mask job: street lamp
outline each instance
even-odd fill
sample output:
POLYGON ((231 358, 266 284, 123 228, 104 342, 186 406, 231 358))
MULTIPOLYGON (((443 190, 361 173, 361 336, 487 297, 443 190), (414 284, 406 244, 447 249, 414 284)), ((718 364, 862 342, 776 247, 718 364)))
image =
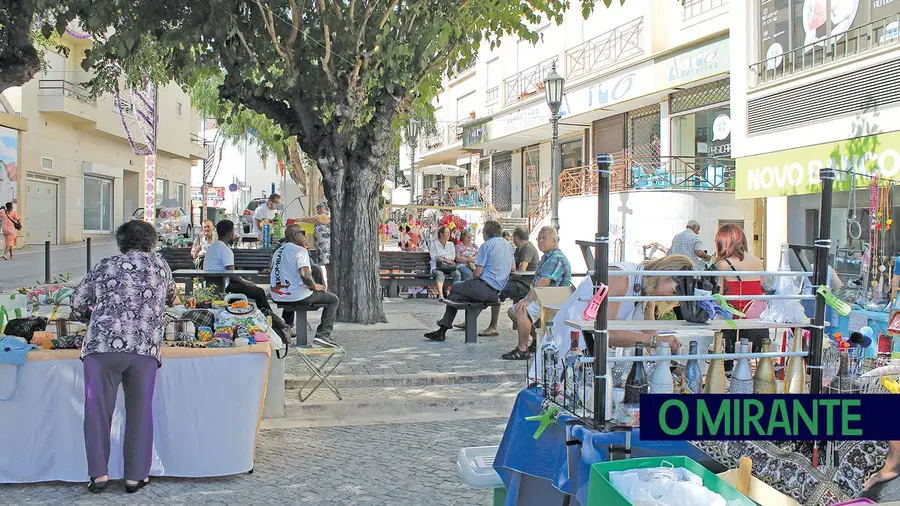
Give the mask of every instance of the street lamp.
POLYGON ((562 165, 558 126, 559 118, 559 112, 563 97, 564 78, 557 73, 554 60, 549 74, 545 78, 543 82, 546 95, 546 100, 551 112, 552 136, 551 181, 551 221, 554 228, 559 232, 559 217, 558 213, 559 191, 558 185, 562 165))
POLYGON ((420 128, 418 122, 414 119, 410 119, 409 123, 406 127, 406 138, 410 154, 410 172, 411 176, 410 181, 410 204, 415 204, 415 196, 416 178, 414 170, 415 170, 415 152, 417 140, 420 128))

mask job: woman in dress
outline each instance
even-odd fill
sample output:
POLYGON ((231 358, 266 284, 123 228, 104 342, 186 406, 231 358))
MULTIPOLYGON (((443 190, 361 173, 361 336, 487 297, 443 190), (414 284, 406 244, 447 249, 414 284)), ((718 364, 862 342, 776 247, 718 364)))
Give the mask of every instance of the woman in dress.
POLYGON ((474 271, 474 264, 478 250, 478 246, 474 244, 472 233, 466 230, 460 234, 460 241, 456 246, 457 255, 456 260, 458 270, 461 276, 461 281, 472 280, 474 271))
POLYGON ((327 279, 325 282, 317 281, 331 289, 332 275, 332 268, 330 259, 331 241, 331 236, 330 217, 327 205, 324 201, 316 205, 317 214, 312 217, 298 219, 297 222, 310 223, 315 225, 314 231, 315 249, 310 250, 310 256, 314 266, 325 268, 327 279))
POLYGON ((167 304, 174 300, 175 286, 168 264, 154 253, 158 235, 153 225, 134 219, 121 225, 116 232, 116 240, 121 254, 105 258, 96 264, 78 286, 72 302, 73 313, 80 319, 90 321, 81 352, 84 371, 85 404, 83 428, 90 480, 89 491, 99 493, 107 487, 109 479, 108 466, 111 424, 119 387, 122 383, 125 398, 124 473, 126 493, 135 493, 149 482, 153 443, 153 422, 152 403, 157 371, 161 364, 161 347, 164 331, 164 315, 167 304))
POLYGON ((17 229, 21 227, 20 218, 14 210, 12 202, 7 202, 3 208, 0 208, 0 229, 2 229, 2 234, 4 238, 4 253, 3 258, 7 260, 12 259, 14 249, 16 245, 16 241, 17 229))
POLYGON ((197 265, 198 270, 203 268, 203 262, 208 248, 215 240, 215 231, 214 226, 211 220, 204 220, 202 224, 202 232, 197 238, 192 247, 191 252, 192 257, 197 265))
MULTIPOLYGON (((742 229, 734 224, 725 224, 718 230, 715 241, 716 247, 715 267, 719 271, 765 271, 762 261, 750 253, 746 237, 742 229)), ((757 276, 746 276, 720 277, 720 284, 721 292, 725 295, 764 295, 761 278, 757 276)), ((767 329, 749 329, 740 331, 740 338, 747 338, 752 342, 752 352, 759 352, 762 348, 762 340, 770 335, 767 329)), ((734 353, 738 336, 738 330, 725 329, 723 333, 726 353, 734 353)), ((747 300, 733 300, 728 303, 740 312, 747 313, 753 301, 747 300)), ((726 372, 733 367, 732 361, 725 361, 726 372)))

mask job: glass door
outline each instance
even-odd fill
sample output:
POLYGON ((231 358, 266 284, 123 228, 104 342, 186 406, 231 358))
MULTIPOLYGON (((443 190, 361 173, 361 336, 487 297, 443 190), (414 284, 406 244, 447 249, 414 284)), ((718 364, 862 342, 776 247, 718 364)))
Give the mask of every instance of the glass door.
POLYGON ((85 232, 96 233, 111 233, 113 226, 113 218, 112 181, 100 178, 85 176, 84 181, 84 228, 85 232))

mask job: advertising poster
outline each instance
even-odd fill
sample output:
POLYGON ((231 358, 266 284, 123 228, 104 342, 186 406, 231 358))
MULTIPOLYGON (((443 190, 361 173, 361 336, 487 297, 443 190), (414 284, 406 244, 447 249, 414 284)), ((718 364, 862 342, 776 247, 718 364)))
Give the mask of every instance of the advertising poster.
POLYGON ((18 174, 18 131, 0 126, 0 205, 10 202, 16 202, 18 174))
MULTIPOLYGON (((794 0, 793 27, 793 48, 799 48, 813 44, 824 39, 827 35, 828 22, 827 5, 827 0, 794 0)), ((812 47, 806 49, 811 52, 812 47)))
POLYGON ((760 58, 766 61, 766 70, 772 70, 781 66, 783 61, 783 54, 790 50, 789 41, 789 28, 790 24, 789 9, 789 0, 760 0, 760 58))

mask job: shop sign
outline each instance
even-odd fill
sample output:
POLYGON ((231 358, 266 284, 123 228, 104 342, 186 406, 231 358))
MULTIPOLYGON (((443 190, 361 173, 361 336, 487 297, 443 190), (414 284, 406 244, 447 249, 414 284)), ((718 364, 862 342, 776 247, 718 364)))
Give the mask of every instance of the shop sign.
POLYGON ((477 124, 464 126, 462 138, 464 147, 477 144, 483 143, 491 139, 490 130, 490 121, 485 121, 477 124))
POLYGON ((729 71, 730 59, 728 38, 683 53, 656 64, 656 73, 659 89, 665 89, 680 86, 684 84, 721 74, 729 71))
MULTIPOLYGON (((220 203, 225 201, 225 187, 206 187, 207 197, 207 203, 220 203)), ((191 201, 202 201, 202 188, 198 186, 191 186, 191 201)))
POLYGON ((729 115, 725 113, 721 113, 713 120, 712 127, 713 136, 711 145, 709 147, 708 155, 717 158, 730 158, 731 154, 731 120, 729 115))
MULTIPOLYGON (((736 161, 736 199, 742 199, 809 194, 821 191, 820 170, 825 167, 837 167, 841 170, 858 172, 856 183, 859 187, 867 187, 871 181, 867 176, 877 173, 883 178, 900 182, 900 153, 896 148, 900 143, 900 131, 866 137, 741 158, 736 161), (848 154, 857 150, 853 146, 866 146, 857 153, 848 154)), ((837 172, 834 186, 835 192, 849 189, 850 181, 848 173, 837 172)))
POLYGON ((479 185, 481 153, 473 153, 469 156, 471 156, 470 184, 475 186, 479 185))
POLYGON ((549 123, 550 116, 548 104, 543 100, 530 106, 521 108, 511 113, 505 115, 493 121, 492 128, 495 138, 499 138, 526 130, 531 128, 549 123))

